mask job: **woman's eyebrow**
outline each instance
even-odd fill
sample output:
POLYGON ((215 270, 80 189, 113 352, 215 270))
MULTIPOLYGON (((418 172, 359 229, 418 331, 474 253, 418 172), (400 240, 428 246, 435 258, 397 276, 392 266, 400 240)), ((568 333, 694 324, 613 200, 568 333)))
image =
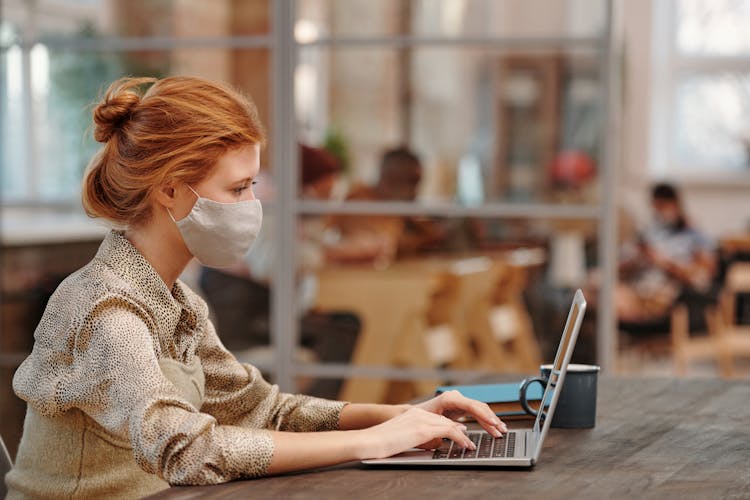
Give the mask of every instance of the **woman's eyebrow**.
POLYGON ((252 176, 250 176, 233 182, 233 184, 242 184, 253 180, 255 178, 252 176))

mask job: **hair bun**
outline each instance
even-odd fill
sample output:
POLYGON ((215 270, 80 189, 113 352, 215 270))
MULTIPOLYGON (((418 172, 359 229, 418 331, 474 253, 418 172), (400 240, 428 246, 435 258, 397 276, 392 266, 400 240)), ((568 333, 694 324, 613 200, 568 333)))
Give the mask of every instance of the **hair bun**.
POLYGON ((97 142, 107 143, 113 134, 125 124, 131 116, 141 100, 140 86, 147 83, 152 83, 157 80, 153 78, 123 78, 112 83, 101 100, 93 110, 93 119, 95 126, 94 137, 97 142))

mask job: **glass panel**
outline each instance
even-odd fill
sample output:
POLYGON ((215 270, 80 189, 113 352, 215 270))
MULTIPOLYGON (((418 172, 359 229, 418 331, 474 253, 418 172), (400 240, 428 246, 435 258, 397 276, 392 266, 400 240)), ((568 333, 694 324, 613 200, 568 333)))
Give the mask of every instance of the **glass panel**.
POLYGON ((408 9, 408 3, 401 0, 383 0, 376 2, 365 0, 298 0, 296 13, 295 36, 298 42, 304 43, 309 42, 321 37, 346 35, 369 36, 396 35, 406 32, 405 28, 401 25, 405 10, 408 9))
POLYGON ((675 2, 677 27, 676 34, 676 42, 678 50, 688 54, 737 55, 746 55, 750 49, 750 32, 746 29, 750 22, 750 3, 743 0, 681 0, 675 2))
POLYGON ((297 12, 297 40, 303 43, 321 36, 381 36, 407 34, 431 36, 451 36, 538 37, 595 36, 602 32, 604 27, 605 1, 568 0, 549 3, 544 0, 391 0, 375 2, 364 0, 299 0, 297 12), (540 16, 539 11, 544 11, 548 15, 540 16))
POLYGON ((26 2, 22 0, 9 0, 4 3, 5 14, 10 23, 18 26, 30 38, 49 36, 102 37, 147 37, 151 36, 168 37, 209 37, 266 34, 270 32, 270 3, 266 0, 214 0, 210 2, 195 0, 41 0, 34 2, 26 2))
MULTIPOLYGON (((34 100, 36 149, 39 153, 39 194, 44 199, 58 198, 69 199, 77 196, 83 170, 99 146, 91 136, 91 107, 108 83, 123 75, 134 75, 163 77, 175 74, 188 74, 231 83, 254 98, 264 123, 269 124, 269 84, 270 58, 267 50, 190 49, 169 51, 115 53, 111 52, 83 52, 54 50, 38 43, 32 50, 32 88, 37 89, 34 100)), ((263 155, 263 164, 267 163, 268 155, 263 155)))
POLYGON ((249 274, 245 268, 242 273, 210 268, 200 268, 200 288, 210 307, 213 321, 220 339, 229 350, 242 354, 245 361, 261 365, 270 360, 272 353, 269 348, 270 338, 270 289, 267 278, 249 274))
POLYGON ((686 168, 719 170, 744 170, 750 167, 750 73, 724 73, 696 74, 683 77, 677 84, 673 153, 677 164, 686 168))
POLYGON ((566 0, 555 2, 547 2, 543 0, 418 0, 413 8, 412 28, 415 33, 424 35, 463 36, 536 37, 596 36, 604 30, 605 1, 588 2, 577 0, 566 0), (538 15, 543 11, 546 15, 538 15))
POLYGON ((19 16, 8 16, 7 11, 12 9, 4 6, 4 10, 3 14, 4 19, 0 20, 0 47, 6 48, 14 44, 18 44, 20 40, 19 26, 12 20, 6 18, 14 18, 19 16))
MULTIPOLYGON (((601 141, 600 84, 596 57, 587 52, 506 51, 450 48, 387 49, 307 47, 301 50, 296 76, 296 105, 301 141, 314 145, 327 145, 345 151, 344 172, 351 191, 361 184, 372 186, 380 182, 385 152, 407 144, 422 166, 421 178, 417 175, 416 198, 422 201, 455 201, 468 205, 490 200, 588 203, 596 198, 597 160, 601 141)), ((414 185, 409 193, 396 194, 392 184, 380 193, 393 199, 413 200, 414 185)))
MULTIPOLYGON (((596 267, 596 223, 577 221, 558 222, 546 221, 368 216, 332 216, 323 220, 313 217, 303 218, 300 246, 316 247, 321 256, 316 267, 301 268, 300 274, 314 280, 313 295, 299 287, 298 300, 311 304, 315 315, 347 317, 346 325, 321 329, 338 337, 327 350, 315 343, 317 359, 341 361, 349 352, 354 365, 430 368, 444 367, 518 373, 535 372, 541 360, 551 362, 569 309, 574 289, 586 285, 590 271, 596 267), (395 243, 396 249, 382 254, 378 251, 395 243), (348 344, 355 335, 356 344, 348 344)), ((574 352, 577 362, 593 362, 595 354, 593 314, 574 352)), ((378 392, 371 401, 385 397, 385 389, 362 385, 378 392)), ((587 295, 596 293, 593 286, 587 295)))
POLYGON ((4 200, 22 198, 27 194, 28 184, 27 131, 26 125, 28 118, 24 104, 28 90, 24 83, 24 67, 22 50, 16 45, 0 53, 0 111, 0 185, 2 189, 0 194, 4 200))
MULTIPOLYGON (((302 376, 297 378, 297 390, 296 392, 309 395, 316 397, 338 400, 345 380, 340 378, 332 378, 310 377, 302 376)), ((404 403, 413 397, 397 402, 404 403)))

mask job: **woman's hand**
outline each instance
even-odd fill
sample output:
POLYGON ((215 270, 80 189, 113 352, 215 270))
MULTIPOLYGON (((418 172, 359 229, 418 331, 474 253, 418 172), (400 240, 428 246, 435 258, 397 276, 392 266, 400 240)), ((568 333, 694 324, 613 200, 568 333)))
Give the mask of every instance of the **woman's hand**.
POLYGON ((507 427, 492 411, 485 403, 467 398, 457 391, 449 391, 427 401, 411 407, 393 407, 397 414, 393 418, 363 431, 369 438, 366 455, 370 458, 380 458, 390 456, 412 448, 434 449, 440 446, 443 438, 451 439, 461 446, 474 450, 475 446, 465 434, 466 426, 454 420, 460 417, 469 415, 473 416, 487 432, 497 438, 507 431, 507 427))
POLYGON ((443 437, 452 440, 461 446, 472 450, 476 447, 465 434, 466 426, 436 413, 417 407, 412 407, 402 413, 380 424, 357 432, 365 436, 365 445, 363 458, 385 458, 416 447, 427 448, 426 443, 440 443, 443 437))
MULTIPOLYGON (((471 399, 464 396, 458 391, 454 390, 442 393, 438 396, 415 406, 427 411, 441 415, 453 420, 466 416, 472 416, 488 433, 497 438, 501 437, 503 433, 507 432, 507 426, 495 414, 486 403, 471 399)), ((424 444, 424 448, 434 448, 439 446, 440 442, 430 442, 424 444)))

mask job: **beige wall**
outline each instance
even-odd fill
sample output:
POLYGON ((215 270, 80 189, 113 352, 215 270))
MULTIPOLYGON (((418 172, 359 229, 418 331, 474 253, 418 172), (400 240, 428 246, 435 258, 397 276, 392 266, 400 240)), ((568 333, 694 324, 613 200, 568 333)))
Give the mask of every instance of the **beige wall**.
MULTIPOLYGON (((654 131, 651 121, 652 107, 660 104, 654 100, 653 94, 652 27, 654 2, 650 0, 629 0, 622 2, 625 44, 624 51, 624 100, 622 124, 621 170, 619 174, 620 186, 618 193, 623 206, 642 223, 648 220, 648 186, 657 179, 652 173, 650 156, 651 140, 654 131)), ((725 234, 750 229, 750 174, 746 179, 733 182, 719 179, 704 181, 688 181, 678 178, 667 179, 682 186, 687 211, 695 225, 714 237, 719 237, 725 234)))

